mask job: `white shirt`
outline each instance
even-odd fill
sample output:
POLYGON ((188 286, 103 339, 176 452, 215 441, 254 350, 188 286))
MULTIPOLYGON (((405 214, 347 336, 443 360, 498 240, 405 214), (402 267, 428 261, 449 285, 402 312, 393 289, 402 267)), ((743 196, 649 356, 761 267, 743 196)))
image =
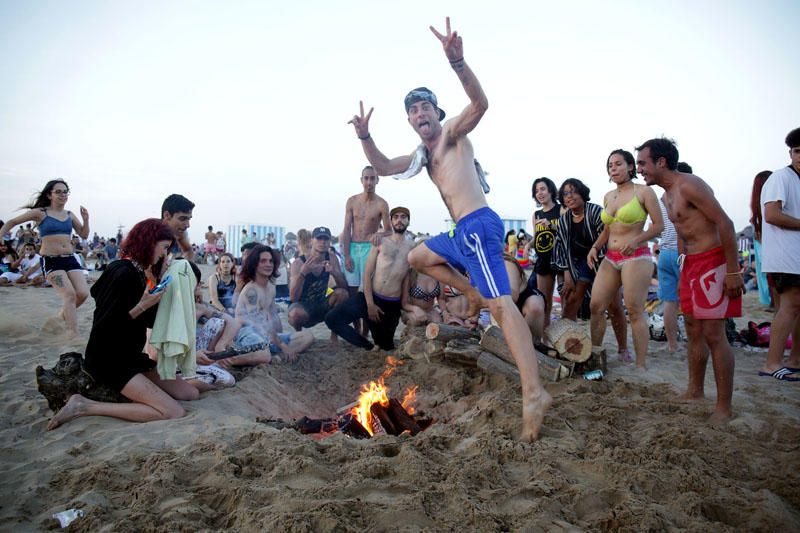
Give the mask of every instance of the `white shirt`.
POLYGON ((20 273, 25 273, 27 269, 35 265, 40 267, 37 269, 29 275, 29 279, 32 279, 40 275, 41 275, 41 258, 39 254, 35 254, 33 258, 29 259, 28 256, 25 256, 20 263, 20 273))
MULTIPOLYGON (((762 226, 762 272, 800 274, 800 230, 782 228, 768 223, 764 220, 762 226)), ((765 206, 767 202, 781 201, 781 212, 800 220, 800 177, 791 167, 785 167, 774 172, 765 183, 760 198, 762 214, 766 212, 765 206)))

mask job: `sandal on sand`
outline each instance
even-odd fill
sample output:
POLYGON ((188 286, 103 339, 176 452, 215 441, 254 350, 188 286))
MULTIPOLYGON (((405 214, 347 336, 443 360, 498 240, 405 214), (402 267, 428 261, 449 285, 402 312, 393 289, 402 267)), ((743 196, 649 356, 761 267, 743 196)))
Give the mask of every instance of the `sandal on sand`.
POLYGON ((760 371, 758 373, 759 376, 772 377, 778 380, 793 382, 800 382, 800 377, 791 377, 788 375, 794 373, 793 370, 787 367, 783 367, 771 373, 760 371))

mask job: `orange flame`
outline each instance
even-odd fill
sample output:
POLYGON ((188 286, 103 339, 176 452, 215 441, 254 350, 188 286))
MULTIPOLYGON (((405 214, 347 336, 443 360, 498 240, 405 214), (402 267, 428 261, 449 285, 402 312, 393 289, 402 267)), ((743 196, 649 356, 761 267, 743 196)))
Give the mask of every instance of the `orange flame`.
MULTIPOLYGON (((358 399, 358 405, 351 410, 351 413, 368 432, 373 436, 373 418, 369 408, 375 403, 379 403, 384 407, 389 406, 389 390, 385 384, 385 380, 392 375, 398 366, 405 363, 390 356, 386 358, 387 367, 377 381, 370 381, 368 385, 362 385, 361 392, 358 399)), ((409 405, 415 401, 415 397, 417 386, 408 389, 402 403, 403 407, 412 415, 415 409, 409 405)))
POLYGON ((416 411, 412 404, 416 402, 416 393, 419 386, 416 385, 407 389, 404 397, 401 403, 402 407, 407 411, 409 415, 413 415, 416 411))

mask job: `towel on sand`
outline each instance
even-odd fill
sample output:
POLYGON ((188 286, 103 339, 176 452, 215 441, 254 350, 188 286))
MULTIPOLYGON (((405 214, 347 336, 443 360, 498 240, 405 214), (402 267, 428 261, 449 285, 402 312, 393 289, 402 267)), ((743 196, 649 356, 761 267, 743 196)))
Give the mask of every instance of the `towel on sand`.
POLYGON ((180 369, 183 379, 193 379, 196 375, 196 345, 195 330, 196 326, 194 292, 197 281, 187 260, 175 260, 166 272, 173 277, 159 303, 155 321, 149 343, 157 350, 157 370, 160 378, 171 380, 176 378, 176 370, 180 369))

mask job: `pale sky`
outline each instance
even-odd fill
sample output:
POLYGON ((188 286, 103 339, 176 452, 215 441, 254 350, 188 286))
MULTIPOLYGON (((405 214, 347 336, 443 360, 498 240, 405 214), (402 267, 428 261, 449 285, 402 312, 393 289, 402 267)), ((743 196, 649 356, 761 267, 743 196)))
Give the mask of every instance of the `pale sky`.
MULTIPOLYGON (((607 153, 617 148, 631 149, 649 138, 664 135, 676 139, 681 155, 712 188, 739 230, 748 223, 750 187, 756 172, 788 165, 785 133, 800 125, 800 78, 796 48, 800 1, 551 2, 421 1, 394 2, 92 1, 57 2, 0 0, 0 217, 6 220, 52 177, 66 178, 73 192, 68 209, 89 208, 92 230, 107 236, 144 218, 158 216, 162 198, 176 191, 196 202, 191 235, 199 243, 208 224, 218 229, 237 222, 283 225, 290 231, 322 225, 341 232, 346 198, 361 191, 359 177, 366 160, 349 121, 361 100, 375 108, 370 132, 388 157, 410 153, 420 141, 407 123, 402 98, 410 89, 424 84, 435 92, 450 117, 458 113, 468 101, 428 25, 443 29, 446 14, 464 39, 465 56, 488 96, 491 107, 471 136, 477 158, 490 173, 488 203, 504 218, 530 218, 534 206, 530 194, 532 179, 547 175, 559 184, 568 176, 583 179, 597 203, 610 188, 605 170, 607 153)), ((381 180, 377 192, 391 204, 411 208, 411 230, 440 232, 448 215, 437 191, 424 172, 410 181, 381 180)))

